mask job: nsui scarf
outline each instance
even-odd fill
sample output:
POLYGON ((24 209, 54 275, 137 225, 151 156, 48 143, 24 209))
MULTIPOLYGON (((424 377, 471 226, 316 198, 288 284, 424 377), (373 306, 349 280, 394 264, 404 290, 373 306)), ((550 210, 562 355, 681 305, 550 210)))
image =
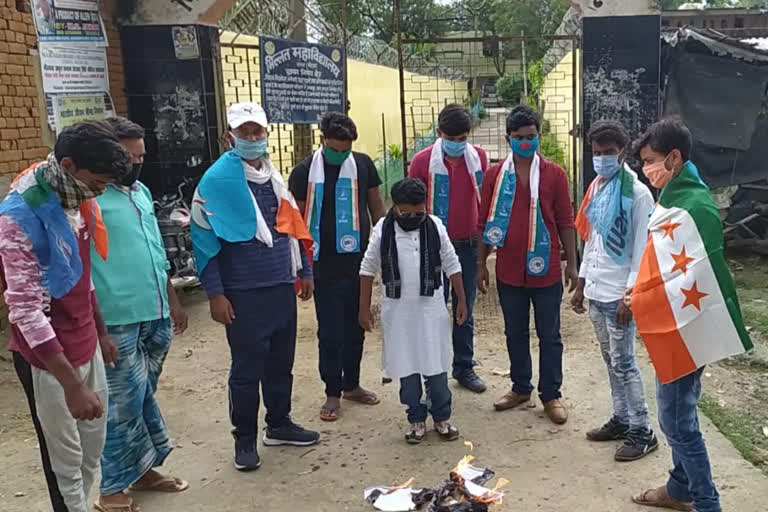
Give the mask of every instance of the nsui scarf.
POLYGON ((583 240, 588 240, 593 226, 602 238, 605 250, 618 265, 625 265, 629 260, 630 245, 628 241, 630 232, 632 208, 634 200, 633 190, 635 175, 623 165, 616 174, 607 181, 600 177, 596 178, 589 187, 580 207, 576 221, 576 229, 583 240))
POLYGON ((700 180, 695 166, 689 162, 663 191, 649 222, 650 234, 632 294, 631 306, 637 326, 661 382, 668 383, 694 372, 700 367, 752 349, 752 343, 745 329, 734 283, 724 256, 721 220, 708 188, 700 180))
MULTIPOLYGON (((360 252, 360 225, 358 201, 358 171, 353 153, 342 164, 335 188, 336 236, 336 250, 338 254, 356 253, 360 252)), ((305 216, 307 225, 314 240, 313 255, 315 261, 319 259, 321 238, 320 227, 324 191, 325 173, 322 147, 314 153, 310 167, 309 174, 305 216)))
MULTIPOLYGON (((427 190, 427 212, 440 218, 445 226, 448 227, 448 220, 450 189, 449 173, 444 161, 444 153, 442 145, 442 139, 438 138, 432 148, 429 166, 429 178, 427 190)), ((477 204, 480 204, 480 190, 483 176, 481 160, 477 151, 471 144, 467 144, 464 154, 465 163, 476 192, 477 204)))
MULTIPOLYGON (((530 191, 531 197, 528 224, 528 234, 526 268, 529 275, 539 277, 547 275, 549 270, 551 237, 542 216, 539 198, 540 170, 540 156, 536 154, 531 165, 530 176, 530 191)), ((491 205, 484 233, 484 242, 489 245, 500 247, 504 246, 516 193, 516 175, 513 155, 510 154, 500 170, 494 188, 491 205)))

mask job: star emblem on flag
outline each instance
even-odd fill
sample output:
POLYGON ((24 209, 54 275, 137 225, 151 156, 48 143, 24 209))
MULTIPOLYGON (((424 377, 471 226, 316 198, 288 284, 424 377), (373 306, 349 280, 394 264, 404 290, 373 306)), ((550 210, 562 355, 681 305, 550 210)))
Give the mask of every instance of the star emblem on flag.
POLYGON ((682 225, 679 223, 666 222, 665 224, 660 225, 657 229, 665 231, 664 238, 669 237, 674 242, 674 230, 682 225))
POLYGON ((671 257, 675 260, 675 264, 669 273, 673 273, 679 270, 685 275, 687 274, 688 266, 691 262, 695 261, 695 259, 691 257, 687 256, 685 247, 683 246, 681 253, 677 254, 671 253, 671 257))
POLYGON ((681 291, 685 297, 685 300, 683 304, 682 309, 684 309, 689 306, 694 306, 697 310, 701 311, 701 300, 709 295, 708 293, 702 292, 698 290, 697 286, 697 282, 694 282, 692 287, 689 289, 681 288, 681 291))

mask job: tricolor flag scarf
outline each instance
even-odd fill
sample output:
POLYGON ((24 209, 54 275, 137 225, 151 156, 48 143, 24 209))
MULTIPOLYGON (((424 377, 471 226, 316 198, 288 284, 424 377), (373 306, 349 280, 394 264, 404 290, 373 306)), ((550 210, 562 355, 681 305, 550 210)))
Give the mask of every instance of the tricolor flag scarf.
MULTIPOLYGON (((450 192, 450 182, 448 169, 445 164, 442 138, 438 138, 432 148, 429 166, 429 180, 427 186, 427 213, 437 216, 443 222, 444 226, 448 227, 448 219, 450 192)), ((465 163, 476 192, 477 204, 479 205, 481 198, 481 188, 483 176, 482 165, 478 152, 471 144, 467 144, 464 154, 465 163)))
POLYGON ((639 332, 645 343, 661 383, 669 383, 694 372, 701 367, 752 349, 752 343, 745 329, 734 284, 724 256, 721 220, 708 188, 700 180, 696 167, 689 161, 677 176, 672 179, 662 192, 649 224, 650 235, 632 294, 631 306, 639 332))
MULTIPOLYGON (((356 253, 360 252, 361 243, 360 236, 360 224, 358 198, 358 172, 354 154, 350 155, 342 164, 335 188, 336 236, 336 250, 338 254, 356 253)), ((314 240, 313 251, 314 261, 318 260, 320 253, 320 229, 322 206, 324 198, 325 168, 322 147, 314 153, 310 166, 305 213, 306 223, 314 240)))
POLYGON ((598 176, 590 185, 580 207, 576 220, 576 227, 579 234, 584 241, 588 240, 593 227, 601 236, 605 250, 618 265, 624 265, 628 263, 629 259, 630 246, 627 242, 631 224, 632 207, 634 201, 633 188, 636 175, 625 165, 621 166, 616 174, 608 180, 598 176))
MULTIPOLYGON (((529 177, 531 198, 528 222, 528 228, 529 238, 527 246, 527 273, 532 276, 539 277, 547 275, 549 270, 551 237, 542 216, 539 198, 540 168, 540 157, 537 152, 533 158, 529 177)), ((514 157, 511 152, 498 175, 494 188, 491 205, 484 233, 484 242, 489 245, 500 247, 504 246, 516 193, 516 174, 514 164, 514 157)))

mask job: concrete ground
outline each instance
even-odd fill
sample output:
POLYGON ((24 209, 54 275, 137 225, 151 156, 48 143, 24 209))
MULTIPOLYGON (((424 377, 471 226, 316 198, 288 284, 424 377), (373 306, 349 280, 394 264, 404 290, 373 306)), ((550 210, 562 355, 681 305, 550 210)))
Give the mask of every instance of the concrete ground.
MULTIPOLYGON (((317 416, 324 395, 318 374, 314 311, 310 303, 301 306, 298 353, 295 368, 294 419, 323 433, 322 444, 312 448, 261 448, 263 467, 250 475, 236 472, 232 466, 232 445, 227 417, 227 378, 229 355, 223 329, 211 321, 201 293, 185 297, 191 320, 188 333, 175 340, 160 383, 159 399, 176 446, 165 469, 190 481, 190 490, 178 495, 144 494, 134 496, 145 512, 240 511, 247 510, 362 511, 371 509, 362 499, 363 487, 376 484, 397 484, 415 476, 414 485, 430 486, 440 481, 469 449, 461 442, 443 443, 432 434, 427 443, 416 447, 405 444, 402 437, 406 423, 404 409, 398 402, 398 384, 380 385, 380 334, 369 335, 364 358, 363 384, 379 393, 383 402, 374 408, 345 403, 341 419, 335 424, 322 423, 317 416)), ((509 381, 500 374, 508 367, 501 315, 494 295, 479 301, 476 315, 478 372, 489 382, 489 391, 479 396, 454 387, 454 420, 465 440, 473 441, 477 465, 489 467, 510 481, 505 502, 494 510, 521 511, 594 511, 631 512, 643 510, 630 502, 630 496, 646 487, 662 484, 671 459, 667 446, 643 460, 628 464, 613 462, 614 443, 594 444, 585 441, 584 432, 608 418, 610 401, 604 367, 588 319, 564 310, 562 331, 565 344, 565 397, 572 417, 564 427, 556 427, 545 418, 539 403, 535 408, 496 413, 491 403, 508 389, 509 381)), ((10 364, 0 361, 0 509, 4 512, 41 512, 50 510, 43 483, 36 440, 28 416, 27 407, 10 364)), ((701 418, 725 511, 764 512, 768 501, 768 479, 746 461, 706 418, 701 418)), ((653 375, 643 349, 639 350, 651 407, 655 412, 653 375)))

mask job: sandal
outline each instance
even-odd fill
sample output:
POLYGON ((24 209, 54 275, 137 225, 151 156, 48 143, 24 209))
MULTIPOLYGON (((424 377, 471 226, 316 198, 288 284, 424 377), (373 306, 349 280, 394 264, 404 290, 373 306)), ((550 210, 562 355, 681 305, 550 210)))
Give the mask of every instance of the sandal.
POLYGON ((410 431, 405 434, 405 439, 408 444, 419 444, 425 439, 426 435, 426 426, 425 422, 418 422, 413 424, 412 422, 410 431))
POLYGON ((342 397, 347 400, 371 406, 377 405, 380 403, 380 399, 376 395, 370 391, 362 390, 362 392, 358 394, 349 395, 345 392, 342 397))
POLYGON ((94 504, 94 508, 99 512, 142 512, 140 507, 137 506, 129 497, 129 502, 126 504, 103 504, 97 499, 94 504))
POLYGON ((442 422, 435 422, 435 430, 444 441, 452 441, 458 439, 460 434, 459 430, 448 421, 444 421, 442 422))
POLYGON ((338 412, 339 408, 333 408, 325 406, 321 408, 319 416, 321 420, 328 422, 332 422, 338 420, 338 412))
POLYGON ((669 496, 666 485, 658 488, 646 490, 639 495, 632 498, 633 502, 639 505, 676 510, 684 512, 693 512, 693 508, 692 503, 686 503, 678 501, 669 496))
POLYGON ((137 487, 135 484, 129 487, 129 491, 140 492, 144 492, 148 491, 172 493, 181 492, 189 488, 189 482, 172 476, 166 476, 150 484, 137 487))

